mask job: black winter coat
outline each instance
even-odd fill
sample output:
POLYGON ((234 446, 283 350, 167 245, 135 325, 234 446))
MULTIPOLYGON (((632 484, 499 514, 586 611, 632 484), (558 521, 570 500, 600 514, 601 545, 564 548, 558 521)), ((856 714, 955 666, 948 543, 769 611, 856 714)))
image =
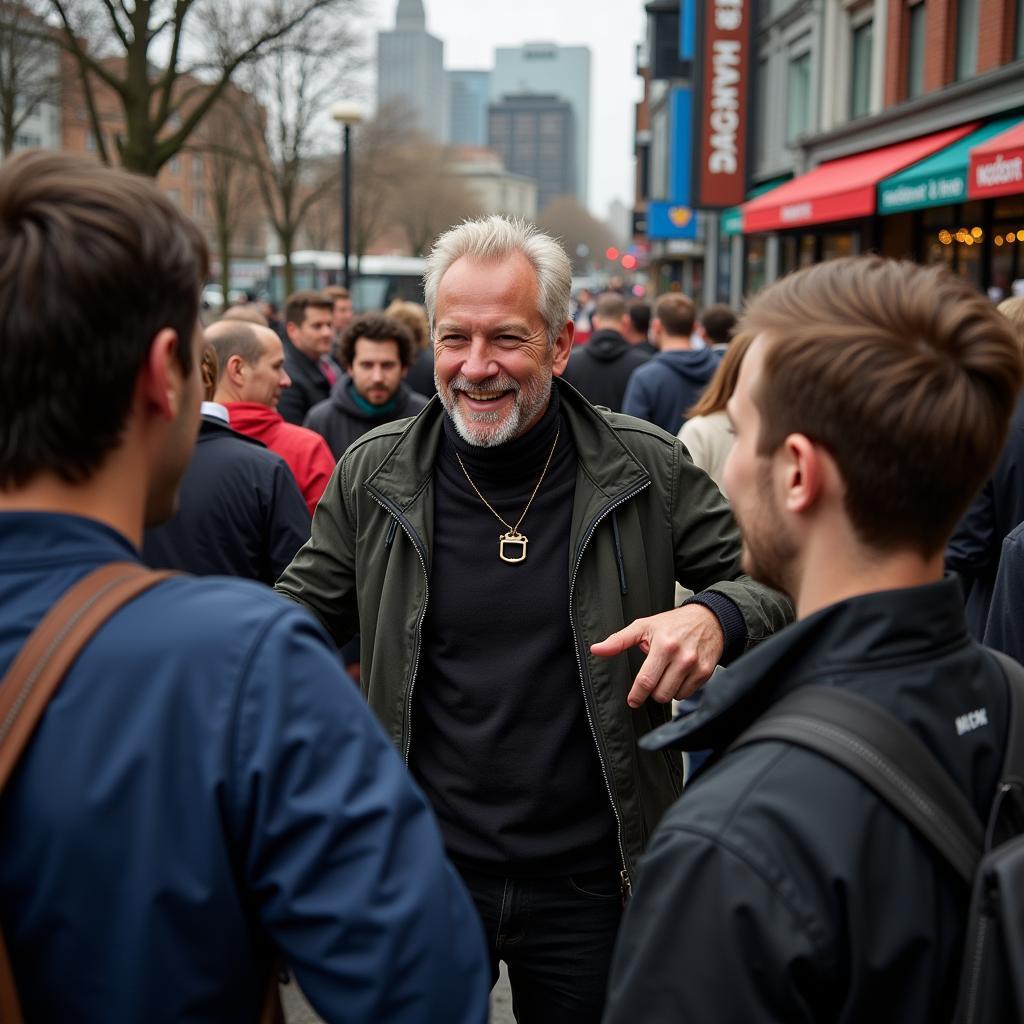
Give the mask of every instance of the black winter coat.
MULTIPOLYGON (((676 1021, 692 1024, 898 1021, 902 1024, 924 1024, 949 1018, 954 1002, 969 896, 967 886, 909 824, 852 774, 812 751, 780 742, 762 742, 737 750, 699 772, 657 827, 644 858, 618 941, 605 1024, 676 1021)), ((1008 703, 1006 679, 992 657, 967 636, 958 584, 950 577, 935 584, 856 597, 825 608, 763 642, 706 684, 703 708, 650 734, 643 748, 723 749, 768 706, 802 684, 839 686, 878 702, 908 725, 948 769, 984 821, 988 814, 1003 754, 1008 703), (985 708, 987 725, 965 715, 985 708)))
POLYGON ((194 454, 181 484, 178 512, 167 523, 144 532, 143 561, 152 568, 171 568, 199 575, 232 575, 273 584, 291 561, 296 551, 309 539, 311 522, 307 505, 286 462, 258 441, 231 430, 226 424, 204 416, 194 454))
POLYGON ((979 642, 984 637, 1004 538, 1024 519, 1024 395, 1022 395, 1013 414, 1006 443, 992 476, 985 484, 961 521, 949 542, 945 554, 946 566, 960 575, 966 594, 966 610, 968 629, 979 642))
POLYGON ((384 415, 374 416, 365 412, 355 404, 350 395, 350 378, 344 375, 334 387, 329 398, 313 407, 305 419, 304 426, 318 433, 325 439, 335 458, 339 459, 352 442, 374 427, 407 417, 415 416, 428 402, 427 398, 409 388, 404 382, 399 386, 394 408, 384 415))
POLYGON ((649 356, 635 346, 631 346, 623 336, 614 330, 600 330, 591 336, 587 343, 573 349, 563 378, 579 391, 593 404, 606 407, 615 412, 621 412, 623 398, 630 375, 636 367, 646 362, 649 356))
POLYGON ((304 418, 313 405, 328 398, 331 392, 331 383, 318 364, 296 348, 291 341, 286 339, 283 343, 285 358, 285 370, 291 379, 291 386, 281 390, 277 410, 285 421, 297 425, 302 425, 304 418))

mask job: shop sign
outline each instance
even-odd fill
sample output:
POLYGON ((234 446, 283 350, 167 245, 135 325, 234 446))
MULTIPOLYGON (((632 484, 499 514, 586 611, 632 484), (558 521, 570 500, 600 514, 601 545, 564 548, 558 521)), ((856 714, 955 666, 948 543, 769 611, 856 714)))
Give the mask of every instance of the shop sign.
POLYGON ((698 21, 702 74, 698 87, 697 108, 699 119, 695 143, 694 204, 701 208, 720 209, 739 204, 745 199, 747 174, 748 100, 751 39, 752 0, 702 0, 698 21))
POLYGON ((968 192, 971 198, 979 198, 1024 193, 1024 123, 1020 123, 987 143, 972 150, 970 159, 968 192))
POLYGON ((695 239, 697 235, 698 219, 693 209, 687 206, 665 202, 649 202, 648 207, 648 239, 695 239))
POLYGON ((935 205, 943 205, 961 201, 966 197, 967 187, 966 176, 961 174, 933 177, 917 182, 905 182, 889 187, 880 187, 879 204, 882 213, 892 213, 935 205))

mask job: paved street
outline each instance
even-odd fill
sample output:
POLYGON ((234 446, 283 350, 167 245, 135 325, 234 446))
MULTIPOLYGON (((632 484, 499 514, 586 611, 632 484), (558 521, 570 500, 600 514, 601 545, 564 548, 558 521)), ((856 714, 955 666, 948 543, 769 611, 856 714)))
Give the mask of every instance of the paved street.
MULTIPOLYGON (((321 1020, 307 1003, 296 985, 293 983, 282 987, 282 996, 287 1024, 321 1024, 321 1020)), ((503 964, 501 976, 492 995, 490 1024, 514 1024, 511 1002, 511 995, 503 964)))

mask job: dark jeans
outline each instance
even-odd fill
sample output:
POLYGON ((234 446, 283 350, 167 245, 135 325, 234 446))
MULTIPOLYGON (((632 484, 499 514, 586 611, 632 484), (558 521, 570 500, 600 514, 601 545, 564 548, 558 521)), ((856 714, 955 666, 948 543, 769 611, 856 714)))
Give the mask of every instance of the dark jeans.
POLYGON ((484 874, 457 864, 484 925, 491 962, 492 986, 499 976, 498 960, 507 962, 516 1020, 522 1024, 598 1024, 601 1018, 614 942, 623 910, 618 870, 545 878, 514 878, 484 874))

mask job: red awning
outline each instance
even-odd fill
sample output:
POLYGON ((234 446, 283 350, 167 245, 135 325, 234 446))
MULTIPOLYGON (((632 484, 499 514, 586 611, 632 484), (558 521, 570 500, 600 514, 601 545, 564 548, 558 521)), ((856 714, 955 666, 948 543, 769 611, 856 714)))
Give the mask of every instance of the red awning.
POLYGON ((968 180, 968 198, 985 198, 1020 193, 1024 192, 1024 120, 971 150, 968 180))
POLYGON ((742 205, 744 234, 776 230, 869 216, 876 212, 876 186, 883 179, 959 140, 977 127, 974 123, 908 141, 828 162, 764 195, 742 205))

